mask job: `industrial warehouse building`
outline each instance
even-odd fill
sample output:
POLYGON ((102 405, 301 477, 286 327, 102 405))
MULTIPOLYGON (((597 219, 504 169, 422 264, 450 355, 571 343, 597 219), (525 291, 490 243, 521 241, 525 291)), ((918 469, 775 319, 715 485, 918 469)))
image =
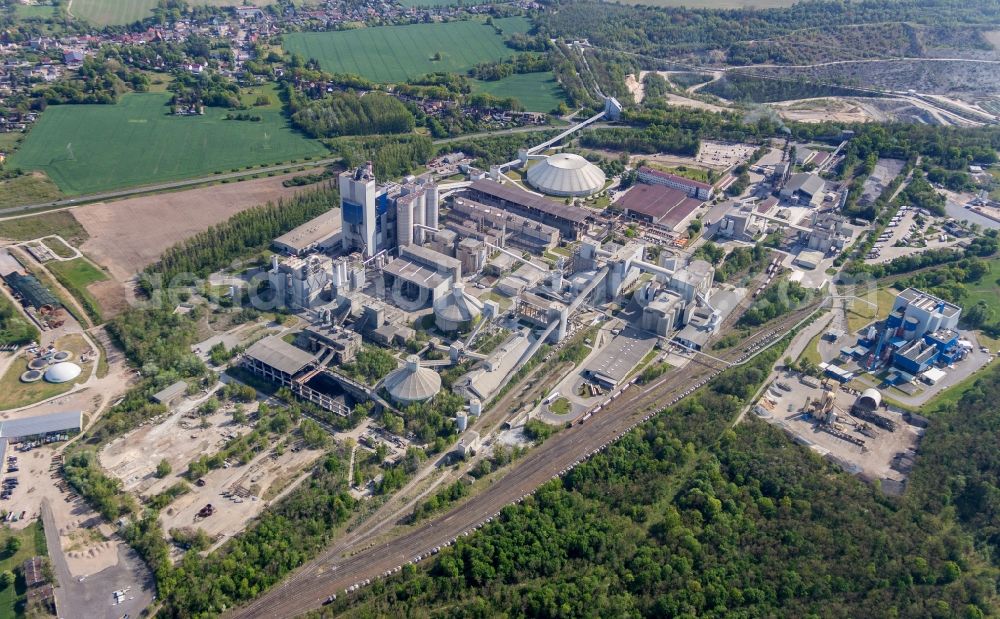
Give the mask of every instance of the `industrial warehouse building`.
POLYGON ((971 344, 959 338, 957 328, 961 313, 961 308, 928 293, 908 287, 897 296, 887 318, 869 329, 859 341, 859 346, 846 352, 861 361, 867 369, 872 370, 881 365, 889 366, 895 370, 889 382, 894 383, 912 382, 918 376, 937 365, 950 365, 962 360, 968 355, 971 344))
POLYGON ((897 295, 891 313, 901 315, 903 321, 910 321, 914 322, 915 337, 919 337, 930 331, 942 329, 957 330, 962 308, 930 294, 914 288, 907 288, 897 295))
POLYGON ((53 442, 57 440, 66 440, 70 437, 79 433, 82 428, 82 413, 78 411, 51 413, 50 414, 18 419, 0 421, 0 464, 6 463, 6 452, 9 444, 37 441, 44 442, 53 442))
POLYGON ((457 197, 452 201, 451 208, 446 217, 446 228, 465 237, 488 242, 503 247, 512 247, 540 254, 558 244, 559 240, 559 230, 552 226, 462 197, 457 197))
POLYGON ((447 293, 453 283, 461 282, 462 266, 461 261, 420 245, 409 245, 399 247, 399 257, 386 264, 383 271, 390 280, 389 285, 409 299, 423 299, 427 302, 432 302, 447 293))
POLYGON ((825 187, 825 182, 821 177, 816 174, 810 173, 797 173, 791 175, 785 185, 779 193, 783 197, 790 198, 797 195, 801 203, 815 204, 822 201, 823 192, 825 187))
POLYGON ((564 239, 575 240, 586 230, 586 223, 590 215, 586 209, 559 203, 544 197, 532 194, 507 184, 503 184, 490 180, 483 179, 472 182, 467 191, 467 196, 473 200, 491 206, 495 206, 507 211, 557 228, 564 239))
POLYGON ((658 341, 656 335, 628 326, 612 340, 599 356, 592 360, 585 368, 585 373, 595 381, 607 387, 612 388, 624 381, 633 370, 638 367, 647 354, 652 350, 658 341))
POLYGON ((342 220, 341 209, 334 208, 274 239, 272 245, 276 251, 282 252, 293 255, 298 255, 314 251, 327 251, 341 242, 342 220))
POLYGON ((591 195, 603 189, 607 177, 602 170, 579 155, 568 153, 560 153, 547 157, 527 170, 527 180, 530 185, 545 194, 564 197, 581 197, 591 195))
POLYGON ((263 378, 287 387, 296 395, 338 415, 345 416, 349 414, 351 402, 351 394, 344 389, 342 383, 345 378, 335 376, 324 370, 325 363, 334 359, 336 352, 327 348, 313 354, 286 342, 279 336, 275 335, 261 340, 253 344, 243 355, 240 362, 243 367, 263 378))
POLYGON ((701 205, 702 201, 690 197, 686 191, 662 185, 637 184, 616 201, 615 206, 624 211, 626 215, 638 220, 672 229, 688 219, 695 210, 701 205))
POLYGON ((706 201, 711 199, 713 195, 713 189, 712 185, 673 174, 646 167, 640 167, 636 178, 642 183, 653 185, 660 185, 679 190, 684 192, 690 197, 706 201))
POLYGON ((62 305, 52 292, 40 283, 34 276, 15 272, 5 275, 4 279, 16 296, 22 300, 24 304, 39 309, 46 307, 58 308, 62 305))

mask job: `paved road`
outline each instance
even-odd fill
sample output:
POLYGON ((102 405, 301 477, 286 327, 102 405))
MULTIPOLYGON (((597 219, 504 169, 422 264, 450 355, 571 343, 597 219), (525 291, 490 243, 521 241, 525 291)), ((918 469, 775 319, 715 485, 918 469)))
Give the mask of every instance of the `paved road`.
MULTIPOLYGON (((360 549, 350 556, 343 556, 348 549, 337 544, 302 568, 288 580, 248 606, 234 611, 228 616, 249 618, 294 617, 318 607, 332 594, 342 595, 345 588, 364 580, 377 578, 386 572, 417 558, 476 528, 507 505, 518 501, 541 485, 600 449, 652 415, 665 408, 720 372, 723 365, 699 355, 696 360, 647 386, 633 386, 583 423, 561 431, 524 457, 508 474, 495 482, 488 491, 480 493, 463 504, 394 540, 360 549)), ((767 327, 770 341, 782 335, 813 309, 807 308, 796 312, 767 327)), ((727 360, 735 360, 758 348, 762 338, 758 336, 724 353, 727 360)), ((735 317, 747 308, 743 305, 735 317)))
POLYGON ((61 547, 59 535, 49 502, 46 498, 41 504, 41 515, 48 548, 58 586, 55 592, 60 619, 118 619, 127 614, 131 617, 139 617, 142 611, 151 604, 154 592, 153 577, 143 560, 126 544, 119 544, 118 563, 96 574, 81 579, 72 576, 61 547), (114 604, 113 591, 130 587, 122 604, 114 604))

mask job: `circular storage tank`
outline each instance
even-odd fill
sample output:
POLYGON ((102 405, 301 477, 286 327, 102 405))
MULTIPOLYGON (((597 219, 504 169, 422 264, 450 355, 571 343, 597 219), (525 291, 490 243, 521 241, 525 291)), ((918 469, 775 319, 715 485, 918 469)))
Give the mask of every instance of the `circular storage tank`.
POLYGON ((20 380, 26 383, 30 383, 39 381, 43 377, 43 373, 39 370, 32 369, 25 372, 21 375, 20 380))
POLYGON ((69 362, 62 362, 50 366, 44 375, 45 380, 52 383, 64 383, 72 380, 78 377, 81 373, 81 368, 76 364, 69 362))
POLYGON ((57 351, 52 357, 53 362, 61 362, 68 361, 72 357, 72 353, 68 351, 57 351))
POLYGON ((527 170, 527 179, 529 184, 540 191, 549 195, 577 197, 590 195, 602 189, 606 180, 605 174, 602 170, 579 155, 568 153, 560 153, 548 157, 527 170))
POLYGON ((393 400, 404 404, 408 403, 425 401, 435 396, 441 390, 441 378, 434 370, 419 366, 419 358, 415 355, 411 355, 407 358, 405 366, 392 372, 385 378, 384 385, 393 400))
POLYGON ((881 404, 882 398, 880 392, 873 388, 868 388, 862 392, 856 403, 858 407, 870 411, 877 410, 881 404))
POLYGON ((28 362, 29 369, 35 370, 39 370, 43 369, 49 365, 49 360, 42 358, 36 358, 28 362))
POLYGON ((450 293, 441 297, 434 302, 435 325, 442 331, 447 332, 464 332, 470 330, 480 318, 484 307, 482 302, 465 292, 463 283, 455 283, 450 293))

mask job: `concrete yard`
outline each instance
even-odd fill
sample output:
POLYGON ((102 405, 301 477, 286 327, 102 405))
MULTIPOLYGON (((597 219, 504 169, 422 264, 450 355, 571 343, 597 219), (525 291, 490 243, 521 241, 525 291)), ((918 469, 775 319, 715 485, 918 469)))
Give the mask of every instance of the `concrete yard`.
MULTIPOLYGON (((188 463, 202 455, 215 453, 231 437, 249 432, 249 426, 233 423, 231 408, 221 409, 212 415, 203 418, 209 423, 207 428, 199 428, 202 417, 196 419, 188 415, 195 415, 194 409, 209 396, 203 395, 198 400, 186 401, 164 420, 155 420, 107 444, 99 455, 100 462, 110 473, 121 480, 125 490, 143 494, 157 494, 179 480, 177 476, 186 470, 188 463), (160 480, 153 475, 156 467, 163 458, 171 464, 173 473, 160 480)), ((248 406, 248 412, 253 410, 254 406, 248 406)))
POLYGON ((203 530, 219 544, 227 538, 243 530, 249 521, 260 513, 272 502, 294 488, 308 473, 310 465, 325 452, 318 450, 308 450, 295 445, 291 439, 280 456, 271 449, 260 453, 246 465, 213 470, 203 476, 204 486, 192 486, 192 491, 178 498, 161 512, 160 519, 164 532, 176 528, 191 527, 203 530), (215 506, 215 514, 205 518, 198 518, 198 513, 207 503, 215 506), (222 496, 222 492, 233 493, 228 497, 222 496))
POLYGON ((904 486, 909 470, 908 464, 898 464, 897 458, 902 455, 910 460, 914 457, 924 430, 906 421, 902 412, 887 408, 880 408, 877 413, 896 422, 896 430, 891 432, 868 422, 869 432, 875 434, 874 438, 861 432, 861 427, 865 422, 848 414, 858 396, 834 384, 834 410, 838 419, 835 426, 864 444, 860 446, 825 431, 820 423, 802 412, 808 400, 815 401, 823 396, 823 388, 806 385, 795 373, 786 373, 771 384, 755 406, 755 411, 760 418, 781 428, 794 437, 796 441, 838 464, 847 470, 871 481, 882 479, 887 491, 904 486), (779 387, 779 383, 791 388, 787 391, 779 387))

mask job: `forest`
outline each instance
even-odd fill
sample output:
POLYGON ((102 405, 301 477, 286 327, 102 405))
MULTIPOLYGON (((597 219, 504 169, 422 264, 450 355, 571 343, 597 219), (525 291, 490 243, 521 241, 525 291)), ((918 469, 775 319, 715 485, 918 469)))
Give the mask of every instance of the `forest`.
POLYGON ((237 108, 241 106, 239 96, 240 90, 239 86, 235 81, 217 73, 210 72, 197 75, 181 70, 175 70, 174 78, 168 88, 173 94, 170 102, 172 107, 197 105, 201 104, 210 107, 237 108))
POLYGON ((408 133, 414 129, 414 118, 405 105, 394 97, 380 93, 370 93, 362 98, 352 93, 342 92, 306 104, 292 113, 291 118, 293 125, 309 136, 315 138, 334 137, 339 136, 408 133))
MULTIPOLYGON (((947 479, 973 519, 997 518, 974 509, 983 496, 995 497, 998 435, 986 407, 970 428, 945 428, 940 461, 925 463, 926 498, 920 490, 900 500, 886 497, 877 488, 843 473, 761 421, 747 420, 730 430, 730 420, 782 353, 777 349, 749 367, 727 373, 701 391, 634 430, 605 451, 542 488, 520 505, 510 506, 476 535, 460 539, 426 566, 407 566, 400 575, 376 582, 352 599, 342 599, 314 613, 314 617, 425 616, 633 617, 762 616, 817 617, 984 617, 994 606, 996 569, 982 564, 965 533, 950 524, 948 510, 951 499, 936 490, 933 479, 947 479), (974 453, 953 476, 946 454, 966 447, 974 453), (982 447, 972 445, 974 431, 993 432, 982 447)), ((983 403, 998 394, 983 393, 983 403)))
POLYGON ((412 173, 417 167, 425 164, 435 151, 431 138, 423 135, 383 135, 350 138, 346 137, 326 141, 327 145, 341 158, 344 166, 349 169, 368 161, 372 161, 377 178, 394 179, 412 173))
POLYGON ((741 42, 766 40, 806 29, 865 24, 908 22, 933 25, 994 24, 1000 19, 1000 6, 989 0, 962 1, 958 0, 865 0, 849 3, 826 0, 797 3, 785 8, 720 10, 679 7, 660 7, 605 3, 592 0, 577 1, 547 0, 547 9, 536 18, 540 33, 553 37, 586 38, 594 46, 645 54, 657 58, 697 57, 698 53, 713 50, 724 51, 729 62, 740 63, 748 60, 747 48, 741 42))
POLYGON ((770 286, 766 290, 740 318, 736 327, 751 327, 761 325, 799 307, 813 296, 813 291, 803 287, 796 282, 782 280, 778 284, 770 286))
POLYGON ((539 72, 551 70, 551 64, 547 55, 526 53, 517 55, 509 59, 476 65, 469 72, 471 76, 477 79, 488 81, 496 81, 515 74, 539 72))
POLYGON ((728 74, 702 88, 699 92, 711 94, 727 100, 746 103, 764 103, 809 98, 859 96, 871 97, 879 95, 842 86, 817 84, 810 80, 800 79, 765 79, 737 74, 728 74))

